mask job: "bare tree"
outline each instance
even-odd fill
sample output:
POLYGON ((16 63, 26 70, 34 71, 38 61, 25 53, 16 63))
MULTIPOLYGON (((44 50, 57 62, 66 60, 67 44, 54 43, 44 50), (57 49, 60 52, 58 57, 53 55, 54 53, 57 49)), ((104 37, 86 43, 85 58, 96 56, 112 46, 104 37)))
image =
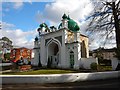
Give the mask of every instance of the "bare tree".
POLYGON ((116 36, 115 35, 116 40, 117 52, 116 50, 117 54, 117 56, 120 60, 120 1, 118 0, 113 0, 115 1, 106 2, 108 1, 97 2, 93 2, 94 6, 94 9, 91 15, 92 16, 90 16, 86 19, 90 20, 90 23, 88 25, 88 29, 86 31, 90 33, 88 34, 91 34, 95 32, 95 33, 97 32, 100 36, 100 33, 102 37, 105 36, 105 43, 104 43, 105 45, 108 38, 108 40, 112 37, 109 35, 113 32, 115 32, 116 36))

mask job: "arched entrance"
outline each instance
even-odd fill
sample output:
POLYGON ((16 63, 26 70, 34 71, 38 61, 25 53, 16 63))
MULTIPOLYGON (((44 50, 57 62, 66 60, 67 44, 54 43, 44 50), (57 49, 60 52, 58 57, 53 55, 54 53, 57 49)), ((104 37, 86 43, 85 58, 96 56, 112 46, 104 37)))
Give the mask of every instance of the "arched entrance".
POLYGON ((59 44, 55 41, 54 40, 50 42, 47 46, 47 56, 48 60, 46 61, 48 61, 47 64, 48 67, 57 67, 60 59, 60 48, 59 44))

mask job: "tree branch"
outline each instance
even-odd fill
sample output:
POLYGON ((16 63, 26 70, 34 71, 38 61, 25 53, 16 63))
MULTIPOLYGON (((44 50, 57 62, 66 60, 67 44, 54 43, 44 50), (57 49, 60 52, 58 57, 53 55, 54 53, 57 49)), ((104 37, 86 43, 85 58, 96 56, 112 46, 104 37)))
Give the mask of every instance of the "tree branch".
POLYGON ((103 27, 110 24, 115 24, 110 22, 108 23, 106 23, 99 26, 99 27, 103 27))
POLYGON ((116 8, 117 10, 120 4, 120 0, 116 5, 115 9, 116 8))

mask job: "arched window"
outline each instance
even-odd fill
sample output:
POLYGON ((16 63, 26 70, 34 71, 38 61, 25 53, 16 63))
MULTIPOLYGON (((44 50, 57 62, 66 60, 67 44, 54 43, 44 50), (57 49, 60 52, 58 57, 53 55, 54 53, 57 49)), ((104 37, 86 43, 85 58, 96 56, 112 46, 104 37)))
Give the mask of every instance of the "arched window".
POLYGON ((81 43, 81 57, 83 58, 87 58, 87 53, 85 43, 84 39, 81 43))
POLYGON ((74 68, 74 52, 72 51, 70 51, 70 68, 74 68))

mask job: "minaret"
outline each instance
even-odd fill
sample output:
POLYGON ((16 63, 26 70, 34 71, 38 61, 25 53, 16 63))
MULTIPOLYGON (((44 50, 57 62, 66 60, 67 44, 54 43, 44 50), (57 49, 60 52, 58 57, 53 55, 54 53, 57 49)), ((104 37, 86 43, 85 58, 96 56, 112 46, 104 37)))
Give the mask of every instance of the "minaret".
POLYGON ((34 52, 34 60, 32 62, 33 67, 34 66, 38 66, 39 58, 38 60, 39 54, 39 42, 38 37, 36 37, 34 43, 34 50, 33 48, 34 52))
POLYGON ((36 37, 34 43, 34 48, 38 48, 39 44, 38 46, 38 37, 36 37))
POLYGON ((66 14, 65 13, 62 17, 62 28, 68 28, 68 18, 66 14))
POLYGON ((46 31, 46 27, 45 23, 41 23, 43 24, 40 24, 41 32, 41 34, 44 34, 46 31))

